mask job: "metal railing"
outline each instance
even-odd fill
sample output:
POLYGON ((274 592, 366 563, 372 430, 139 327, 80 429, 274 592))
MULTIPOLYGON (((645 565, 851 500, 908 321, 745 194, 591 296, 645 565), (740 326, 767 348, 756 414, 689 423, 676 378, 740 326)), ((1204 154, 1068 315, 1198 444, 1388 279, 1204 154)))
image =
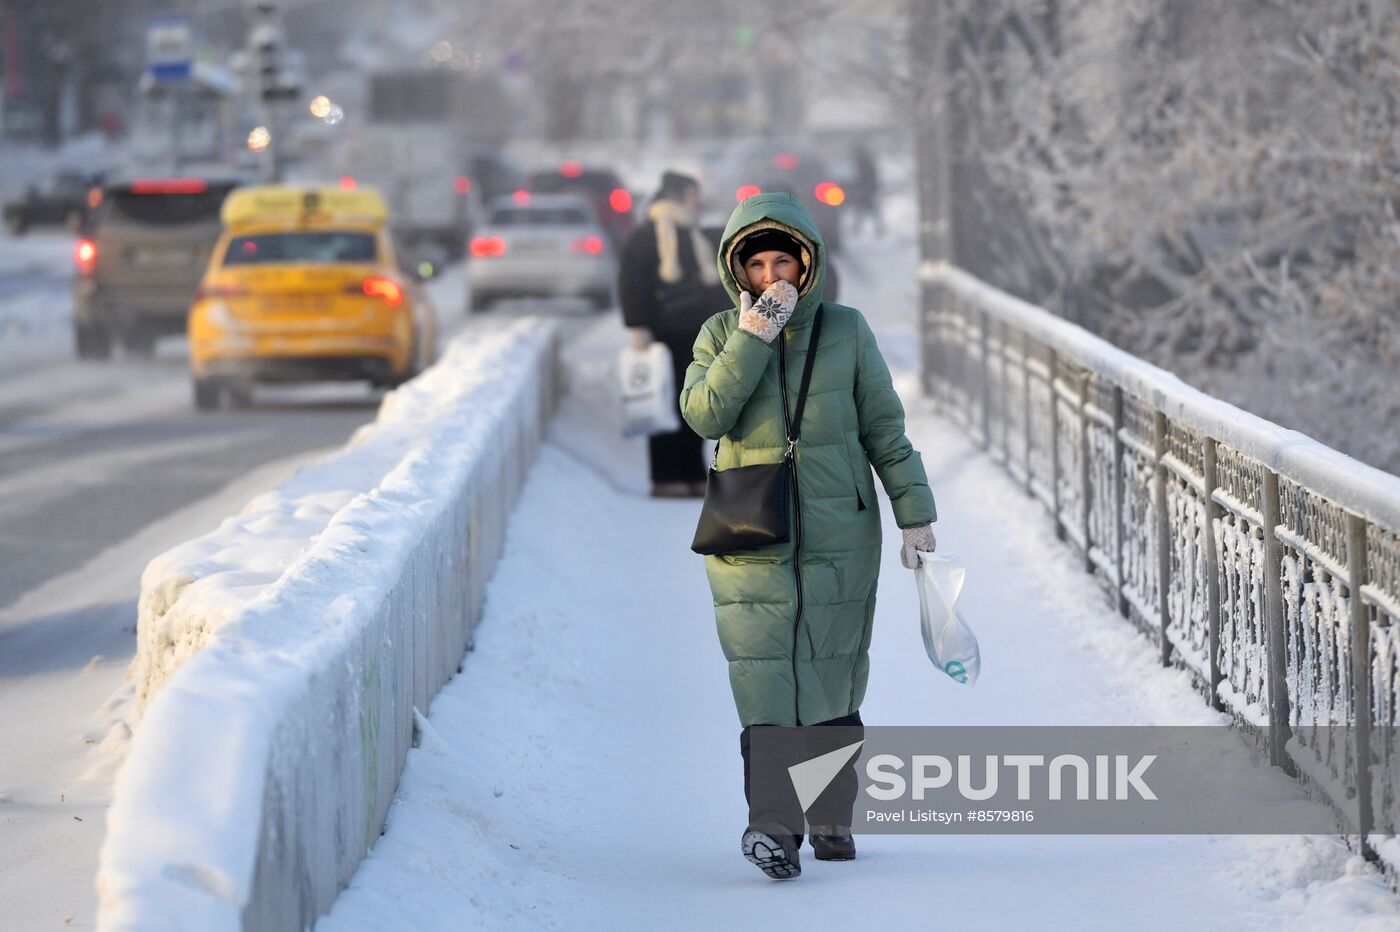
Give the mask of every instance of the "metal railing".
POLYGON ((1204 698, 1266 748, 1271 761, 1324 796, 1358 831, 1360 848, 1370 858, 1400 817, 1400 749, 1391 746, 1400 694, 1400 479, 1357 462, 1312 440, 1223 403, 1049 313, 941 263, 921 268, 922 386, 946 416, 963 427, 1053 515, 1058 536, 1076 548, 1122 613, 1159 644, 1162 661, 1189 669, 1204 698))

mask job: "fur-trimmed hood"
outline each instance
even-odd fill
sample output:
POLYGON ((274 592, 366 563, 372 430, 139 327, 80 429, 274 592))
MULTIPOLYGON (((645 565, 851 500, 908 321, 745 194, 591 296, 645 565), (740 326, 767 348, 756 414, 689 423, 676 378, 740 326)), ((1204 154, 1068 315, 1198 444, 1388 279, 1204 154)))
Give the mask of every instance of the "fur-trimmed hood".
POLYGON ((726 225, 717 258, 720 280, 737 307, 740 293, 747 285, 747 279, 737 259, 738 246, 747 236, 764 229, 778 229, 794 237, 803 246, 804 277, 800 284, 798 304, 787 327, 794 330, 810 324, 823 294, 826 260, 825 246, 818 228, 799 198, 790 193, 764 193, 747 198, 735 207, 726 225))

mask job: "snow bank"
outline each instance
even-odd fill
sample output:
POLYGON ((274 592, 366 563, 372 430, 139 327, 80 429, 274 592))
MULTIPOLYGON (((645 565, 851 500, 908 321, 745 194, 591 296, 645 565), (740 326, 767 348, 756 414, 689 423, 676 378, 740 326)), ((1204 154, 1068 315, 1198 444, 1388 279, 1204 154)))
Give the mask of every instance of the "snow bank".
POLYGON ((1119 349, 1055 315, 993 287, 959 269, 940 263, 927 263, 919 269, 922 281, 943 285, 985 311, 1120 385, 1123 389, 1165 413, 1168 418, 1223 443, 1375 524, 1390 529, 1400 528, 1400 477, 1372 468, 1298 432, 1281 427, 1195 389, 1176 376, 1119 349))
POLYGON ((214 532, 170 550, 149 565, 142 580, 137 656, 131 668, 145 713, 117 782, 98 873, 99 925, 107 929, 303 928, 324 912, 379 834, 413 735, 415 709, 426 710, 439 687, 457 670, 481 608, 485 585, 502 545, 508 516, 554 405, 553 327, 529 321, 455 342, 439 365, 385 399, 376 422, 361 429, 341 452, 251 503, 214 532))

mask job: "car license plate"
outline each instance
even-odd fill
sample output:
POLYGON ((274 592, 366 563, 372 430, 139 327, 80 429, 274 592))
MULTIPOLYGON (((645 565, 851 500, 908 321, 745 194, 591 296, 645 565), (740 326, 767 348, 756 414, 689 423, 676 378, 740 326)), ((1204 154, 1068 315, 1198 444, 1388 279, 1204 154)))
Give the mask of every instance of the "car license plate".
POLYGON ((313 294, 290 294, 286 295, 271 296, 265 299, 265 305, 269 310, 280 311, 305 312, 317 312, 329 310, 331 306, 330 296, 313 294))
POLYGON ((535 253, 556 251, 560 245, 557 239, 551 238, 531 238, 527 237, 518 239, 512 244, 517 251, 524 252, 535 252, 535 253))
POLYGON ((191 263, 192 255, 189 249, 177 247, 143 247, 136 250, 133 258, 136 265, 148 268, 170 268, 187 266, 191 263))

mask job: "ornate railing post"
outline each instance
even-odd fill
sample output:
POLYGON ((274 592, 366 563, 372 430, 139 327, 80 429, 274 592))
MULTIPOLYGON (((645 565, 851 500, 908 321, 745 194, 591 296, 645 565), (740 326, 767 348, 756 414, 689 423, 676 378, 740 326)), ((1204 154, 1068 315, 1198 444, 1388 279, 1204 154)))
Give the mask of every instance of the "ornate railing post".
POLYGON ((1091 458, 1089 421, 1087 408, 1090 373, 1087 368, 1081 370, 1079 379, 1077 405, 1080 422, 1080 447, 1079 451, 1080 467, 1079 483, 1081 502, 1080 527, 1084 544, 1084 565, 1086 572, 1093 574, 1095 565, 1091 556, 1093 542, 1091 532, 1091 514, 1093 498, 1090 463, 1091 458))
POLYGON ((1373 827, 1371 755, 1372 696, 1370 623, 1361 589, 1367 584, 1366 522, 1357 515, 1346 512, 1349 623, 1351 651, 1352 699, 1355 732, 1354 736, 1359 843, 1362 855, 1373 862, 1378 859, 1367 838, 1373 827))
POLYGON ((1022 388, 1024 448, 1025 486, 1028 496, 1034 496, 1033 479, 1033 441, 1031 393, 1030 338, 1022 332, 1021 343, 1022 388))
POLYGON ((979 312, 980 330, 979 337, 982 372, 981 412, 982 448, 989 451, 992 449, 991 432, 990 426, 992 389, 990 354, 990 320, 986 310, 979 312))
POLYGON ((1011 401, 1009 397, 1011 380, 1010 376, 1011 364, 1008 328, 1001 326, 998 343, 1001 360, 1002 383, 998 409, 1001 422, 1001 442, 1005 466, 1010 472, 1011 462, 1010 417, 1011 401))
POLYGON ((1283 603, 1281 576, 1282 547, 1277 532, 1280 521, 1279 481, 1276 473, 1266 467, 1263 471, 1262 505, 1264 548, 1265 617, 1271 763, 1292 775, 1296 774, 1296 770, 1284 747, 1291 735, 1289 720, 1290 705, 1287 690, 1286 621, 1283 603))
POLYGON ((1066 538, 1066 532, 1061 518, 1060 481, 1062 467, 1059 454, 1059 432, 1058 399, 1056 389, 1056 381, 1058 369, 1058 354, 1052 347, 1049 352, 1048 381, 1049 415, 1050 422, 1049 437, 1049 451, 1051 463, 1050 491, 1052 513, 1057 538, 1063 542, 1066 538))
POLYGON ((1207 598, 1210 700, 1212 708, 1222 711, 1225 707, 1219 693, 1219 685, 1223 678, 1220 666, 1220 563, 1215 531, 1215 522, 1221 518, 1221 507, 1214 497, 1218 485, 1217 464, 1218 453, 1215 441, 1208 436, 1203 438, 1204 490, 1205 497, 1207 545, 1205 549, 1207 584, 1207 598))
POLYGON ((1124 550, 1125 546, 1124 513, 1124 443, 1122 437, 1124 426, 1124 394, 1122 388, 1115 384, 1113 390, 1113 476, 1114 510, 1113 520, 1116 581, 1115 590, 1118 609, 1122 617, 1129 618, 1129 605, 1125 592, 1124 550))
POLYGON ((939 289, 938 285, 921 276, 919 285, 920 353, 920 383, 924 395, 938 400, 937 391, 934 384, 935 372, 939 365, 939 355, 936 347, 938 322, 934 316, 935 301, 933 296, 939 289))
POLYGON ((1160 661, 1163 666, 1169 666, 1171 661, 1171 643, 1169 637, 1170 612, 1169 597, 1171 555, 1170 550, 1170 525, 1166 493, 1167 469, 1165 462, 1167 447, 1167 425, 1165 413, 1154 411, 1154 464, 1153 503, 1157 557, 1157 575, 1160 661))

